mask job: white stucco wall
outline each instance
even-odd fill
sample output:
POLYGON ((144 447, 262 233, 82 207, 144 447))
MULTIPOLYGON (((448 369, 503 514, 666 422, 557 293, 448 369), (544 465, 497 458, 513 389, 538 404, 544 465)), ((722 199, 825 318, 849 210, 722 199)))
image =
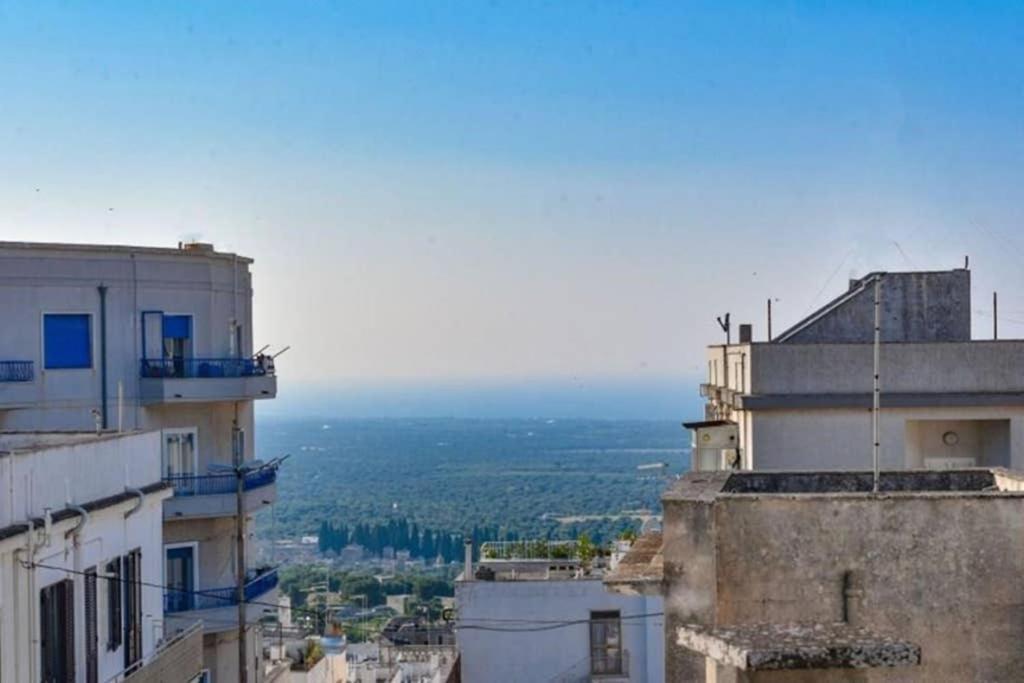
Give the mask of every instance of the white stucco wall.
MULTIPOLYGON (((457 637, 461 660, 462 680, 468 683, 558 681, 560 676, 570 676, 564 680, 582 680, 589 672, 589 620, 591 611, 619 610, 621 615, 662 614, 664 601, 659 597, 624 596, 607 592, 599 579, 571 580, 508 581, 460 581, 456 583, 457 637), (470 626, 489 625, 508 628, 520 626, 512 621, 553 622, 581 620, 585 622, 552 630, 517 632, 479 630, 470 626)), ((629 654, 629 681, 655 683, 664 680, 664 641, 662 616, 639 619, 623 619, 622 624, 623 645, 629 654)))
MULTIPOLYGON (((38 619, 39 590, 53 583, 69 578, 74 581, 76 657, 79 680, 85 681, 84 577, 78 573, 95 566, 101 573, 106 562, 136 549, 141 549, 143 581, 159 586, 142 588, 142 626, 143 656, 149 655, 162 634, 163 620, 162 590, 163 556, 161 541, 162 519, 162 502, 169 492, 147 495, 142 506, 127 519, 124 514, 137 504, 133 499, 93 513, 77 539, 65 537, 65 533, 76 525, 77 518, 54 525, 46 543, 37 549, 34 563, 61 568, 24 568, 22 561, 27 561, 27 534, 20 534, 0 542, 0 680, 32 682, 31 671, 39 672, 38 619)), ((101 680, 107 680, 124 668, 123 647, 113 651, 107 651, 107 584, 100 579, 97 583, 99 675, 101 680)))
MULTIPOLYGON (((871 411, 863 409, 819 409, 815 410, 790 410, 748 411, 752 425, 747 447, 755 469, 870 469, 872 465, 871 411)), ((908 448, 908 421, 1009 420, 1009 434, 1010 468, 1024 468, 1024 408, 1008 407, 957 407, 953 408, 885 408, 879 416, 882 469, 898 469, 922 466, 920 451, 913 447, 908 448)), ((949 457, 966 455, 963 448, 950 449, 949 457)), ((935 455, 942 455, 941 451, 931 451, 935 455)))

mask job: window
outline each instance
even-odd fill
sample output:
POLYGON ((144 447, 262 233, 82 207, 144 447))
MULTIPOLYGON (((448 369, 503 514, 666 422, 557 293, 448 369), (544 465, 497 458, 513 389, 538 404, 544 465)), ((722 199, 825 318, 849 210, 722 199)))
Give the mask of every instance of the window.
POLYGON ((194 609, 194 600, 196 560, 196 544, 168 545, 165 550, 165 584, 167 588, 165 595, 165 604, 167 612, 177 612, 194 609))
POLYGON ((107 647, 108 651, 114 651, 122 645, 122 609, 121 598, 122 594, 121 579, 121 566, 120 559, 115 559, 106 564, 105 570, 108 582, 107 591, 108 608, 107 612, 108 636, 107 647))
POLYGON ((44 369, 61 369, 92 368, 91 317, 87 314, 45 314, 43 322, 44 350, 44 369))
POLYGON ((590 647, 591 675, 621 675, 625 673, 621 637, 621 628, 620 611, 599 611, 591 612, 590 629, 590 647))
MULTIPOLYGON (((169 478, 195 475, 197 467, 196 462, 196 449, 197 435, 195 430, 177 429, 168 429, 163 432, 164 444, 163 450, 164 468, 164 476, 169 478)), ((189 481, 175 481, 175 487, 189 485, 189 481)))
POLYGON ((141 659, 142 653, 141 594, 141 550, 135 549, 122 558, 122 584, 124 588, 124 666, 126 670, 141 659))
POLYGON ((98 627, 97 584, 97 573, 95 567, 87 568, 84 575, 85 643, 86 665, 86 683, 98 683, 98 654, 97 631, 98 627))
POLYGON ((46 587, 40 591, 40 632, 41 678, 42 683, 64 683, 75 680, 74 639, 74 598, 73 583, 69 578, 46 587))

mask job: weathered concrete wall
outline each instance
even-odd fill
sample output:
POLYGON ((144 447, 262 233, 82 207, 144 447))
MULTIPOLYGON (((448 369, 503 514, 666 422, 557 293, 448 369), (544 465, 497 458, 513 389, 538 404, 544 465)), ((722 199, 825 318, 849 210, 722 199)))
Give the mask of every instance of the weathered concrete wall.
MULTIPOLYGON (((1024 373, 1007 371, 1024 365, 1024 341, 1004 340, 955 343, 882 344, 880 356, 882 392, 1024 392, 1024 373)), ((755 394, 871 393, 873 378, 873 344, 754 344, 749 347, 750 380, 747 392, 755 394)), ((713 346, 708 352, 711 358, 716 350, 713 346)))
MULTIPOLYGON (((706 501, 689 501, 685 504, 674 504, 669 501, 671 490, 663 500, 663 550, 665 597, 665 681, 702 681, 705 673, 704 657, 680 648, 676 642, 676 634, 679 627, 687 623, 710 623, 714 618, 716 595, 716 562, 713 533, 713 498, 706 501)), ((714 482, 728 476, 724 473, 710 473, 707 479, 714 482)))
MULTIPOLYGON (((882 308, 882 339, 893 342, 964 341, 971 339, 970 272, 962 268, 953 271, 890 273, 884 275, 881 288, 882 308)), ((851 343, 871 341, 874 327, 874 286, 870 285, 785 339, 785 343, 851 343)))
MULTIPOLYGON (((1012 494, 932 494, 873 497, 862 495, 737 495, 701 500, 665 495, 665 559, 667 628, 680 618, 715 620, 718 625, 764 622, 832 622, 844 617, 843 574, 848 572, 853 590, 845 606, 850 623, 917 643, 922 649, 922 666, 899 670, 898 681, 1017 681, 1024 666, 1024 618, 1020 614, 1019 578, 1024 572, 1024 498, 1012 494), (711 610, 703 603, 710 598, 714 604, 711 610)), ((681 665, 678 657, 668 657, 667 680, 703 680, 681 665)), ((872 670, 864 681, 893 680, 893 669, 872 670)))
POLYGON ((196 629, 163 649, 147 665, 127 679, 133 683, 167 683, 171 681, 189 681, 203 669, 203 636, 202 629, 196 629))

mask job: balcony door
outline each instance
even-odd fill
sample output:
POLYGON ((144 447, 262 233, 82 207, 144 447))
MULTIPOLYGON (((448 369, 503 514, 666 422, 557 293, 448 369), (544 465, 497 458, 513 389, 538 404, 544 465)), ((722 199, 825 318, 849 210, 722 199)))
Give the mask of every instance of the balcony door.
POLYGON ((193 609, 195 604, 194 595, 196 588, 197 560, 197 543, 165 545, 165 604, 167 612, 178 612, 193 609))
POLYGON ((173 483, 176 493, 186 493, 190 492, 195 483, 193 478, 198 474, 197 445, 197 431, 193 429, 164 429, 163 434, 163 477, 173 483))
POLYGON ((188 315, 173 315, 163 314, 162 319, 162 349, 164 365, 175 377, 185 377, 194 375, 186 365, 192 353, 192 317, 188 315))

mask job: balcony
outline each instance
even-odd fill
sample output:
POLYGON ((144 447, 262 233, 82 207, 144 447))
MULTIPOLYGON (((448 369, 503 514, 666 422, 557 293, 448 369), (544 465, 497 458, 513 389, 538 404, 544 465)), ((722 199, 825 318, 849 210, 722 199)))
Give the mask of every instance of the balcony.
POLYGON ((186 359, 144 359, 140 361, 140 389, 141 399, 144 404, 202 402, 274 398, 276 394, 276 375, 271 371, 267 371, 263 365, 250 358, 190 358, 186 359))
MULTIPOLYGON (((174 486, 174 496, 164 501, 164 520, 207 518, 213 517, 232 516, 237 513, 237 478, 233 473, 212 475, 182 475, 165 477, 164 481, 174 486)), ((276 466, 268 466, 245 474, 244 482, 244 510, 248 514, 276 501, 276 466)))
POLYGON ((36 399, 37 388, 34 384, 34 362, 28 361, 0 360, 0 409, 24 407, 30 406, 36 399))
MULTIPOLYGON (((238 624, 238 601, 235 585, 222 588, 204 589, 193 592, 168 592, 164 594, 164 607, 165 617, 169 629, 180 623, 189 623, 202 619, 206 633, 236 629, 238 624)), ((256 622, 269 611, 276 613, 276 597, 274 593, 278 585, 278 575, 276 567, 253 571, 244 587, 244 600, 246 604, 246 623, 256 622)))

